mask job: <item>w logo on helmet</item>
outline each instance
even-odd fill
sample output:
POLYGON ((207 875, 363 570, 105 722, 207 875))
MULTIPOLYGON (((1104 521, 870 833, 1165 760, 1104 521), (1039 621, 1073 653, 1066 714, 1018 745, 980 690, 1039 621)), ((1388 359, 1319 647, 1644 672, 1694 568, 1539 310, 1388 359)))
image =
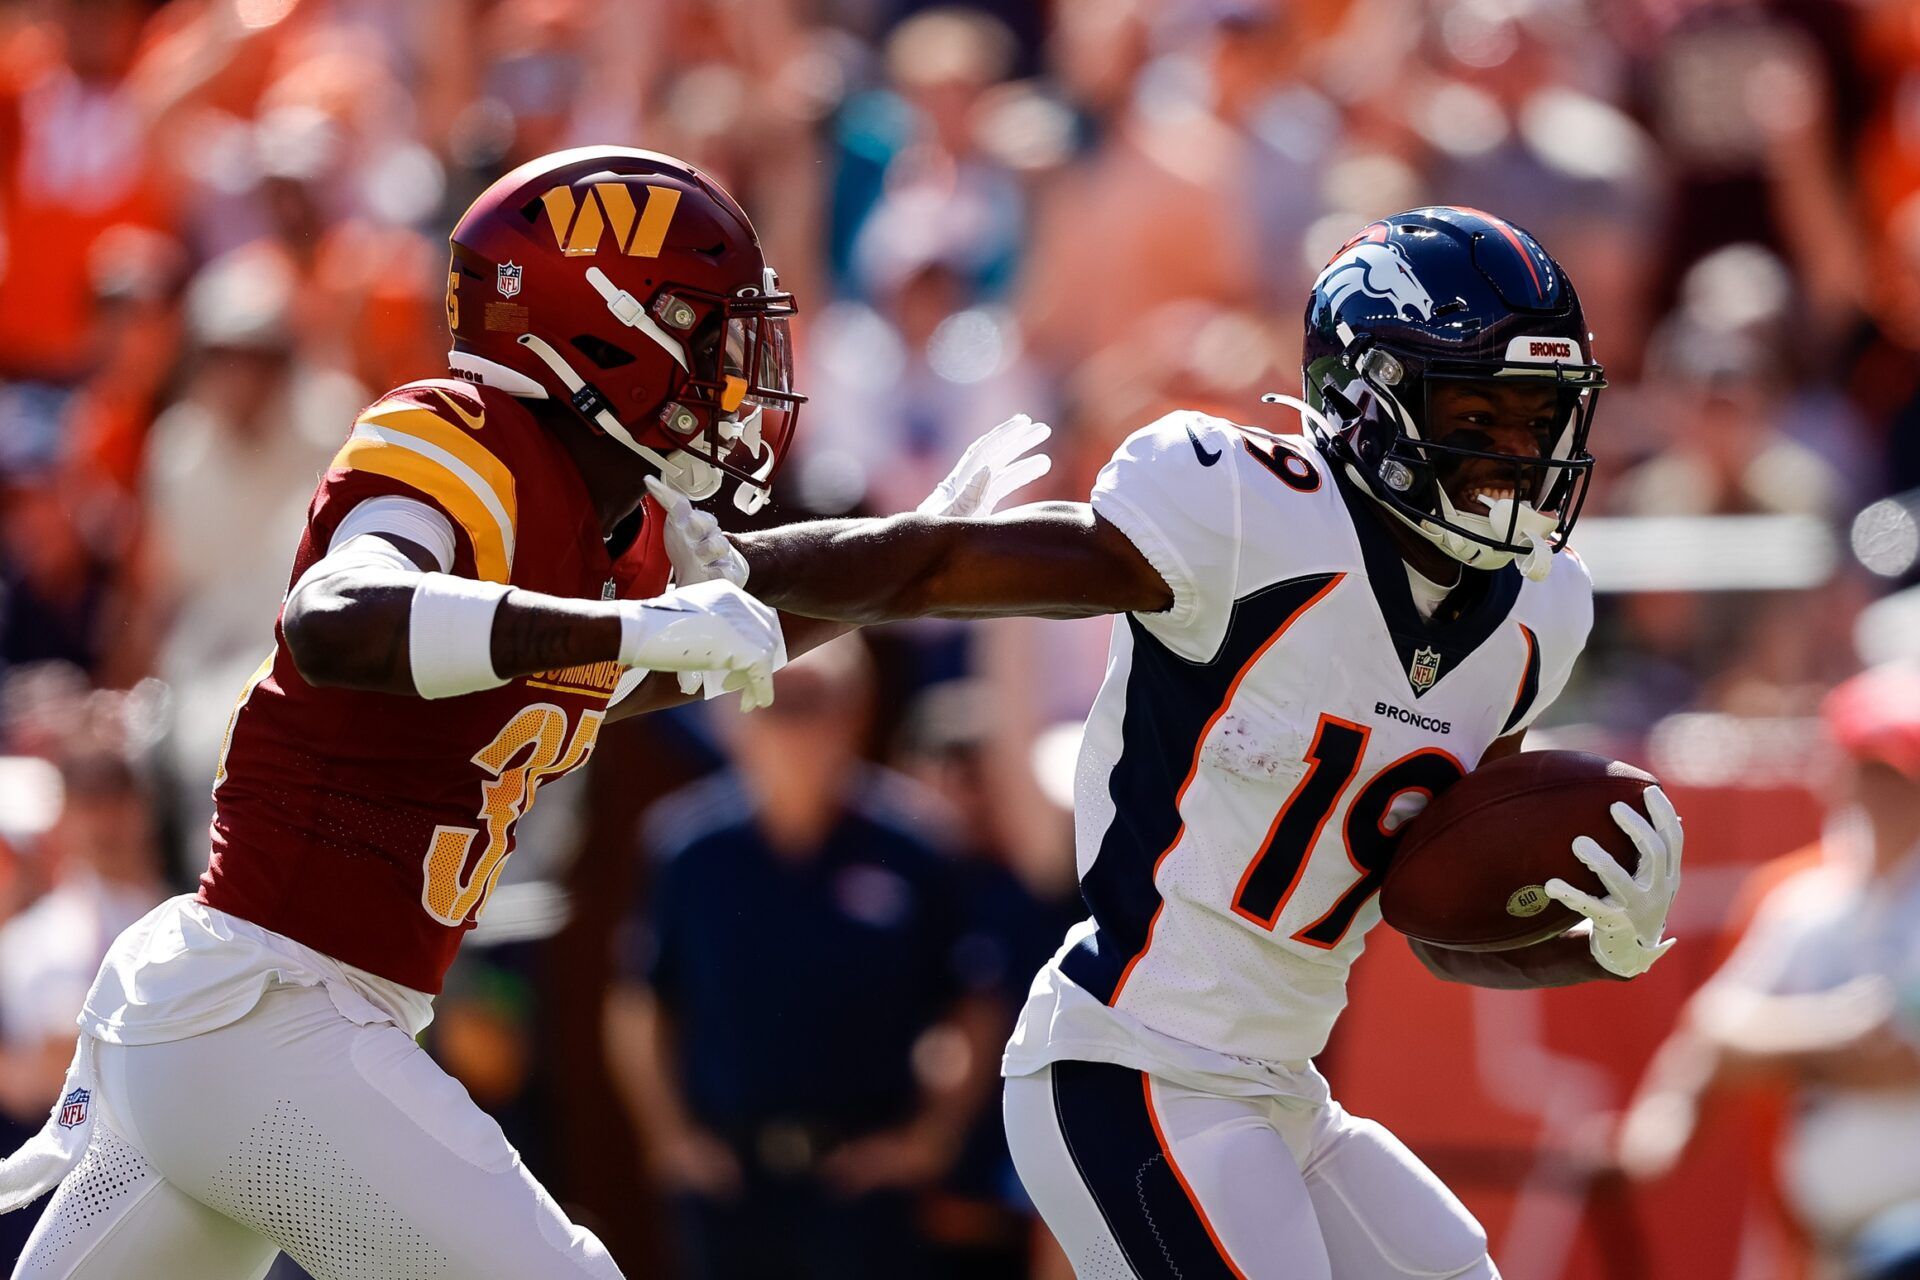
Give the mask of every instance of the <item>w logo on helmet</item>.
POLYGON ((577 200, 570 186, 555 186, 541 196, 556 243, 567 257, 596 254, 606 231, 612 230, 615 250, 631 256, 650 258, 658 256, 680 199, 680 191, 671 187, 645 186, 645 207, 637 212, 631 189, 626 183, 594 183, 585 199, 577 200))
POLYGON ((1329 264, 1316 284, 1316 289, 1323 291, 1336 314, 1349 298, 1358 294, 1392 301, 1397 317, 1430 320, 1435 306, 1434 300, 1413 272, 1411 266, 1395 245, 1364 242, 1352 245, 1329 264))

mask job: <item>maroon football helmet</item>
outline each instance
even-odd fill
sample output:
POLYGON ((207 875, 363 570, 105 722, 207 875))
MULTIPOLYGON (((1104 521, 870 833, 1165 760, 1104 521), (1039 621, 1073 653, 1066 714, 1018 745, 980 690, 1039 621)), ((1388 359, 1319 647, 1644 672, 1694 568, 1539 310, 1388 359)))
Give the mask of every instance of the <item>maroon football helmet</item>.
POLYGON ((531 160, 495 182, 470 207, 452 233, 447 302, 452 373, 522 397, 566 401, 590 424, 658 465, 664 480, 697 501, 711 497, 730 475, 740 481, 735 500, 745 510, 758 509, 792 438, 802 397, 793 393, 788 322, 796 307, 766 264, 756 234, 741 207, 714 180, 670 156, 629 148, 589 146, 531 160))

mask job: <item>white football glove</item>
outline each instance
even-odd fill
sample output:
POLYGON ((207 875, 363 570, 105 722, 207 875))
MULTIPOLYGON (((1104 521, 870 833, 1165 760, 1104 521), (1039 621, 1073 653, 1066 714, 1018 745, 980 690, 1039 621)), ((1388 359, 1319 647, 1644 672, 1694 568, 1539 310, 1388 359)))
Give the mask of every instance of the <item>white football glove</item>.
MULTIPOLYGON (((645 480, 648 491, 662 508, 665 518, 662 540, 678 586, 688 586, 719 580, 744 588, 750 568, 711 513, 694 507, 688 496, 653 475, 645 480)), ((692 694, 703 689, 706 699, 726 691, 722 676, 714 672, 681 672, 677 680, 682 694, 692 694)), ((742 697, 743 710, 765 704, 742 697)))
POLYGON ((918 514, 959 517, 979 517, 991 514, 1004 499, 1047 473, 1052 461, 1046 453, 1022 457, 1046 441, 1052 432, 1048 424, 1035 422, 1026 414, 1016 414, 971 442, 947 477, 916 507, 918 514))
POLYGON ((787 663, 787 654, 777 612, 730 582, 718 579, 675 589, 648 601, 621 602, 622 639, 618 661, 629 667, 680 672, 683 692, 692 692, 706 674, 708 696, 741 689, 743 710, 753 710, 773 702, 772 675, 787 663))
POLYGON ((1597 963, 1618 976, 1632 978, 1646 971, 1676 940, 1662 938, 1665 922, 1679 885, 1683 835, 1680 819, 1664 793, 1656 785, 1643 792, 1649 818, 1623 802, 1612 804, 1610 814, 1639 851, 1638 866, 1631 877, 1593 838, 1583 836, 1573 841, 1573 853, 1600 878, 1607 891, 1606 898, 1596 898, 1555 877, 1544 886, 1545 894, 1591 920, 1590 948, 1597 963))
POLYGON ((687 496, 656 477, 650 475, 645 481, 648 491, 663 509, 665 517, 664 545, 678 585, 689 586, 720 578, 744 588, 748 575, 748 564, 709 512, 695 508, 687 496))

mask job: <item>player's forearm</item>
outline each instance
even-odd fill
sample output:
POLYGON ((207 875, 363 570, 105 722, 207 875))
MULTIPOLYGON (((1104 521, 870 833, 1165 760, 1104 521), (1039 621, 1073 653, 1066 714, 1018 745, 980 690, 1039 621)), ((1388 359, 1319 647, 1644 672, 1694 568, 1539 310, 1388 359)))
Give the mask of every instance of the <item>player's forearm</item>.
POLYGON ((732 539, 749 564, 749 590, 778 609, 811 617, 862 625, 925 615, 933 604, 925 589, 951 557, 962 521, 909 513, 886 518, 821 520, 786 526, 732 539))
MULTIPOLYGON (((360 572, 338 574, 303 585, 289 601, 281 622, 291 656, 302 677, 313 685, 409 695, 416 693, 408 646, 413 598, 419 578, 401 573, 360 572)), ((573 600, 517 590, 499 602, 492 621, 491 654, 495 673, 508 679, 562 667, 614 660, 620 653, 622 623, 612 602, 573 600)))
POLYGON ((605 1023, 614 1081, 644 1142, 654 1146, 692 1126, 692 1116, 667 1064, 674 1058, 672 1020, 650 991, 635 987, 617 987, 608 999, 605 1023))
POLYGON ((998 1082, 1000 1053, 1011 1021, 1011 1012, 987 997, 971 996, 963 998, 940 1031, 946 1036, 953 1059, 940 1063, 945 1070, 929 1073, 933 1078, 922 1080, 922 1101, 913 1123, 948 1142, 957 1153, 998 1082))
POLYGON ((1624 981, 1597 963, 1586 936, 1570 933, 1523 949, 1494 952, 1469 952, 1431 946, 1410 938, 1409 945, 1428 970, 1442 980, 1485 988, 1515 990, 1568 986, 1596 980, 1624 981))
POLYGON ((982 518, 959 518, 908 514, 879 519, 818 521, 737 537, 735 543, 749 564, 748 590, 775 607, 800 615, 864 624, 917 617, 980 618, 1023 616, 1065 618, 1170 608, 1173 592, 1123 534, 1081 502, 1035 503, 982 518))

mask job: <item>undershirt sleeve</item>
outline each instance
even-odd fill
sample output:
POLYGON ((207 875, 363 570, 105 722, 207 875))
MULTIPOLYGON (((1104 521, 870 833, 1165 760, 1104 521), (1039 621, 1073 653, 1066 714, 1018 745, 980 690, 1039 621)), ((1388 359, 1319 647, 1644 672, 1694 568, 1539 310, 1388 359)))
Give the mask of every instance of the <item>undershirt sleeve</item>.
POLYGON ((406 540, 427 550, 442 573, 450 571, 454 560, 456 545, 452 525, 443 513, 423 502, 395 495, 370 497, 354 505, 336 526, 329 543, 329 550, 345 546, 350 539, 367 534, 388 535, 406 540))

